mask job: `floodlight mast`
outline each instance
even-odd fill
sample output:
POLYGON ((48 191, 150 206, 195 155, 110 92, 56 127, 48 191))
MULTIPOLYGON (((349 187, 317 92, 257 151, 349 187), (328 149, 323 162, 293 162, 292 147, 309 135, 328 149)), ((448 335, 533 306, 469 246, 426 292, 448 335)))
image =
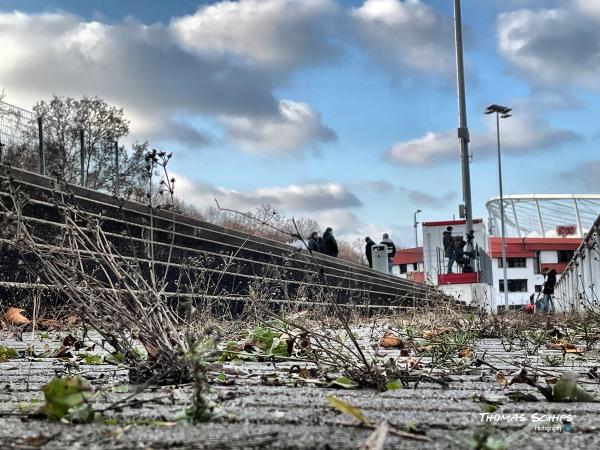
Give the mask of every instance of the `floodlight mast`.
POLYGON ((460 0, 454 0, 455 43, 456 47, 457 92, 458 96, 459 124, 458 135, 461 151, 461 158, 463 197, 466 223, 465 231, 467 238, 467 243, 471 243, 469 237, 473 236, 473 223, 471 194, 470 173, 470 162, 468 144, 470 139, 467 121, 465 90, 462 31, 461 6, 460 0))

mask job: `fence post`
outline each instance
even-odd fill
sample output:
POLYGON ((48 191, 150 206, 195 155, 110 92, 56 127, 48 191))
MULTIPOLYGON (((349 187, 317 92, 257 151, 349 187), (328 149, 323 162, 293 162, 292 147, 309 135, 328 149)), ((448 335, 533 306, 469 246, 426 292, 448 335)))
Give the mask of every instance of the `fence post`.
POLYGON ((86 185, 85 174, 85 157, 84 134, 84 130, 80 128, 80 136, 79 134, 80 142, 80 183, 81 187, 86 185))
POLYGON ((37 120, 38 124, 38 162, 39 174, 45 175, 45 159, 43 139, 43 123, 41 115, 37 120))
POLYGON ((115 151, 115 182, 114 186, 115 196, 118 197, 120 189, 119 188, 120 181, 119 178, 119 150, 118 141, 114 141, 115 151))

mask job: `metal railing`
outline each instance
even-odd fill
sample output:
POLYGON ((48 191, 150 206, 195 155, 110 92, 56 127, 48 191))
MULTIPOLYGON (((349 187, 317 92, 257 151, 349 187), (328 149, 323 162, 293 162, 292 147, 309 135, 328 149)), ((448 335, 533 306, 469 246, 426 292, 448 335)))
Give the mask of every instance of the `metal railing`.
POLYGON ((600 280, 600 215, 594 223, 578 248, 556 285, 555 290, 555 307, 558 312, 578 312, 591 311, 600 312, 599 286, 600 280))

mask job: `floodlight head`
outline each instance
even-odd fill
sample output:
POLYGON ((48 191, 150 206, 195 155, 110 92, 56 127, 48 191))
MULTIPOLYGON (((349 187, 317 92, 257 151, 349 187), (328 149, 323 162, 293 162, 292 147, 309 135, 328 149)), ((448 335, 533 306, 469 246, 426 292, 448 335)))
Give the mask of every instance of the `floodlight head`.
POLYGON ((508 113, 504 113, 499 117, 503 119, 506 118, 512 117, 512 114, 508 113))
POLYGON ((492 104, 487 107, 485 111, 485 114, 499 113, 500 114, 508 114, 512 109, 505 106, 494 104, 492 104))
POLYGON ((415 212, 415 213, 419 213, 423 211, 420 209, 417 209, 415 212))

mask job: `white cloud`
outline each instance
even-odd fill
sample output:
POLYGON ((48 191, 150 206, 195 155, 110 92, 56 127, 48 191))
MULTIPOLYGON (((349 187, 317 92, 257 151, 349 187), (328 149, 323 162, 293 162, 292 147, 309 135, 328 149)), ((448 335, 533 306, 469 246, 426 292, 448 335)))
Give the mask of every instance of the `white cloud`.
POLYGON ((452 19, 433 7, 419 0, 366 0, 361 7, 353 9, 351 13, 355 33, 366 52, 372 55, 381 63, 396 72, 408 70, 420 73, 450 75, 454 69, 454 59, 452 19))
MULTIPOLYGON (((570 131, 553 127, 544 120, 529 116, 518 116, 501 121, 501 136, 503 153, 518 155, 538 151, 542 151, 556 148, 568 142, 572 142, 581 139, 578 135, 570 131)), ((389 160, 395 163, 421 166, 439 164, 460 159, 459 148, 459 142, 455 131, 438 133, 428 132, 425 136, 411 140, 396 143, 387 151, 386 156, 389 160)), ((495 118, 489 118, 487 122, 489 126, 488 133, 478 132, 471 134, 470 151, 475 159, 491 157, 496 150, 495 118)))
POLYGON ((248 211, 267 204, 279 210, 287 216, 301 212, 313 212, 342 209, 363 206, 359 198, 342 185, 335 183, 310 184, 263 188, 251 191, 244 192, 222 187, 216 187, 208 183, 196 182, 180 174, 175 174, 177 196, 186 202, 201 208, 215 206, 215 198, 222 207, 244 211, 248 211))
POLYGON ((272 117, 227 117, 223 119, 229 136, 235 145, 247 153, 256 153, 285 154, 307 148, 315 144, 328 142, 336 139, 335 132, 323 124, 319 113, 306 104, 287 100, 282 100, 279 104, 279 114, 272 117))
POLYGON ((332 0, 240 0, 235 2, 231 1, 223 1, 210 5, 200 7, 195 14, 175 19, 169 26, 185 47, 191 51, 204 54, 213 52, 236 56, 243 63, 264 65, 280 70, 284 70, 313 63, 331 56, 337 52, 327 38, 331 31, 331 19, 337 15, 338 9, 337 4, 332 0))
MULTIPOLYGON (((89 21, 68 13, 27 14, 19 12, 0 13, 0 51, 3 56, 0 74, 8 101, 28 108, 41 99, 47 99, 53 94, 70 96, 97 95, 118 106, 124 106, 127 114, 132 120, 132 137, 138 139, 171 139, 193 146, 203 146, 208 141, 204 132, 191 125, 194 118, 228 118, 226 129, 236 133, 232 138, 257 151, 277 145, 280 150, 292 149, 297 152, 301 146, 309 146, 335 138, 334 132, 320 123, 320 115, 306 104, 277 100, 273 92, 286 78, 269 64, 243 64, 224 51, 202 52, 186 50, 176 30, 160 24, 148 25, 129 19, 122 22, 108 23, 89 21), (258 124, 261 130, 247 129, 238 120, 247 119, 250 128, 258 124)), ((252 48, 258 52, 260 47, 270 55, 269 45, 279 44, 281 55, 307 65, 322 41, 323 57, 331 51, 324 37, 311 28, 311 17, 325 11, 328 1, 307 0, 297 4, 306 5, 304 19, 294 28, 289 24, 296 18, 294 8, 275 8, 275 1, 268 17, 274 30, 269 39, 257 41, 252 48), (310 43, 300 39, 291 31, 312 36, 310 43)), ((238 3, 219 3, 222 7, 246 9, 248 22, 259 28, 264 25, 263 4, 252 0, 238 3), (257 15, 249 13, 256 7, 257 15)), ((231 51, 237 51, 236 43, 231 41, 231 51)))
POLYGON ((522 9, 500 15, 498 19, 498 45, 500 51, 517 70, 537 85, 577 85, 594 89, 600 89, 600 22, 600 2, 588 0, 564 1, 560 7, 549 9, 522 9))

